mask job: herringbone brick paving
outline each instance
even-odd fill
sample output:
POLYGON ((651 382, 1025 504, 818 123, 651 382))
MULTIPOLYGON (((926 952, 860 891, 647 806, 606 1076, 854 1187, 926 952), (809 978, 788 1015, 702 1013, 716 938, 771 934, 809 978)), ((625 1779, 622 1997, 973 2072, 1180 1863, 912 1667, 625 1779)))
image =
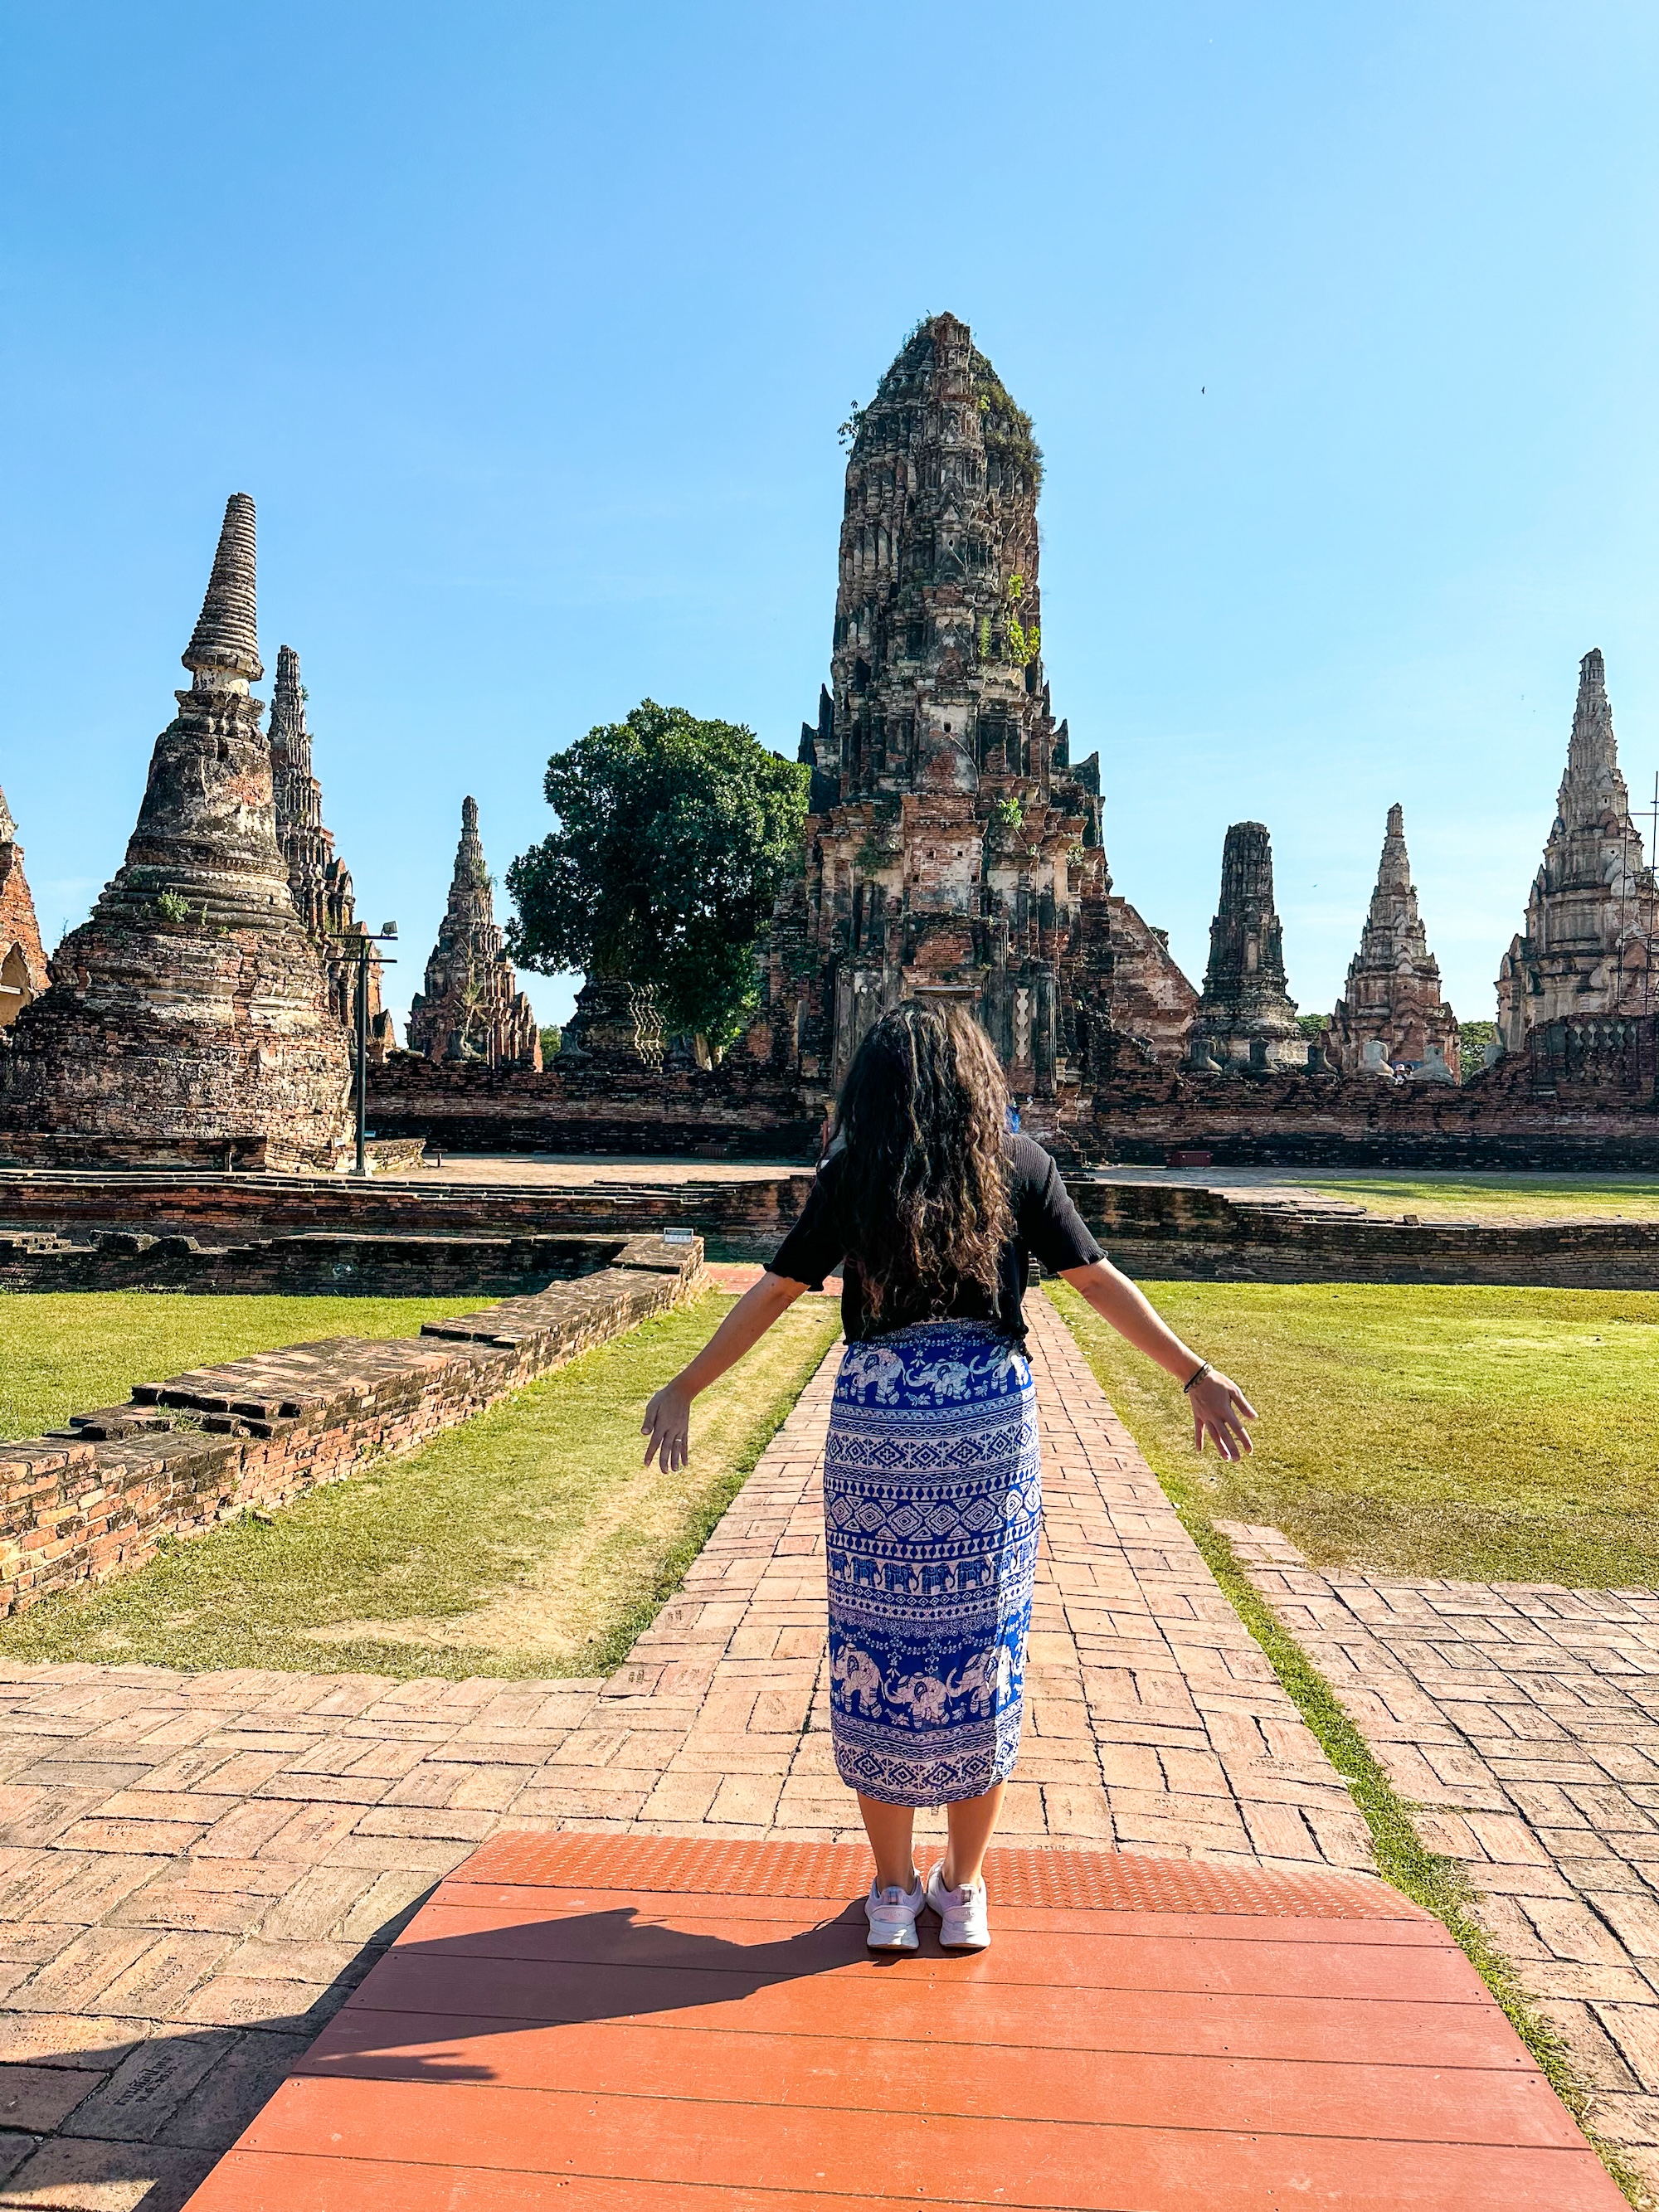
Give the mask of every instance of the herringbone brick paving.
MULTIPOLYGON (((854 1838, 855 1810, 834 1774, 827 1726, 819 1469, 835 1354, 831 1353, 665 1611, 612 1680, 507 1683, 68 1666, 0 1669, 0 2205, 82 2212, 168 2212, 189 2193, 433 1885, 498 1827, 565 1826, 737 1838, 854 1838)), ((1027 1739, 1005 1827, 1010 1843, 1051 1842, 1287 1866, 1370 1867, 1369 1839, 1346 1793, 1224 1597, 1052 1309, 1038 1297, 1030 1312, 1044 1442, 1047 1524, 1030 1647, 1027 1739)))
POLYGON ((1328 1679, 1402 1796, 1421 1808, 1415 1821, 1426 1843, 1462 1863, 1477 1895, 1479 1914, 1595 2089, 1594 2124, 1659 2191, 1659 1593, 1376 1577, 1352 1570, 1315 1571, 1277 1529, 1238 1526, 1229 1532, 1251 1578, 1328 1679))

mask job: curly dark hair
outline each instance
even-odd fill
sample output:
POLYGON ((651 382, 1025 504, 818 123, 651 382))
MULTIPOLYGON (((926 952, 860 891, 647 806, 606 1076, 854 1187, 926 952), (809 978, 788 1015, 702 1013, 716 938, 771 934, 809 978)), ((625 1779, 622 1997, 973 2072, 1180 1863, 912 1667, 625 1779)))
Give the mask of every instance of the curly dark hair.
POLYGON ((1014 1228, 1005 1164, 1008 1097, 1003 1072, 983 1030, 963 1011, 909 1001, 886 1013, 868 1033, 855 1054, 839 1098, 835 1130, 846 1149, 840 1180, 849 1254, 858 1265, 870 1311, 896 1327, 948 1313, 957 1285, 966 1280, 981 1285, 997 1312, 999 1257, 1014 1228))

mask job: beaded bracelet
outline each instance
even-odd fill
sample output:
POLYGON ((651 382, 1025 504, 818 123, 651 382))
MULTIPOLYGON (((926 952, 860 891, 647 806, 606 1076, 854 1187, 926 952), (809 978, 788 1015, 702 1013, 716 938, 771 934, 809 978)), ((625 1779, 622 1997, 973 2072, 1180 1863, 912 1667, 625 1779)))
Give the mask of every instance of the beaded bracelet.
POLYGON ((1192 1389, 1207 1375, 1212 1371, 1211 1364, 1207 1360, 1203 1362, 1187 1384, 1183 1386, 1183 1395, 1189 1395, 1192 1389))

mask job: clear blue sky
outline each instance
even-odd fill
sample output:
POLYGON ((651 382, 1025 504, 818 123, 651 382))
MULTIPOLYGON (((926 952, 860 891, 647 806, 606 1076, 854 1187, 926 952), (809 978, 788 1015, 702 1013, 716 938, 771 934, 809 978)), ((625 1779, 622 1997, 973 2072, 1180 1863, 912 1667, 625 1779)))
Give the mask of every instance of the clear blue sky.
MULTIPOLYGON (((1354 945, 1390 801, 1401 799, 1428 927, 1459 1012, 1482 1018, 1553 813, 1581 653, 1603 647, 1626 772, 1645 794, 1659 764, 1656 422, 1659 15, 1650 3, 966 5, 533 2, 0 5, 0 779, 19 821, 49 943, 120 862, 230 490, 258 502, 263 649, 301 652, 327 811, 368 920, 401 922, 400 1010, 431 942, 469 790, 496 872, 548 826, 539 778, 548 752, 647 695, 748 723, 789 752, 828 665, 842 464, 834 429, 924 310, 960 313, 1034 420, 1049 465, 1042 507, 1045 660, 1079 751, 1100 747, 1115 881, 1200 975, 1225 824, 1251 816, 1272 828, 1292 992, 1308 1010, 1329 1009, 1354 945)), ((526 979, 544 1019, 568 1006, 567 983, 526 979)))

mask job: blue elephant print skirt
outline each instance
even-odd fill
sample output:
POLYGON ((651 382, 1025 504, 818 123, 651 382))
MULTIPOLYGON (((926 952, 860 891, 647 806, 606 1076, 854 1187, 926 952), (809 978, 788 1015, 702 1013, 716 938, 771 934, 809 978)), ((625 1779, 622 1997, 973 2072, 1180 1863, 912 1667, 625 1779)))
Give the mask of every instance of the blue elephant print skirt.
POLYGON ((847 1347, 834 1393, 824 1473, 833 1747, 842 1780, 873 1800, 929 1807, 979 1796, 1009 1776, 1017 1757, 1022 1722, 1024 1663, 1041 1516, 1041 1480, 1034 1385, 1023 1351, 986 1323, 960 1321, 922 1324, 847 1347))

